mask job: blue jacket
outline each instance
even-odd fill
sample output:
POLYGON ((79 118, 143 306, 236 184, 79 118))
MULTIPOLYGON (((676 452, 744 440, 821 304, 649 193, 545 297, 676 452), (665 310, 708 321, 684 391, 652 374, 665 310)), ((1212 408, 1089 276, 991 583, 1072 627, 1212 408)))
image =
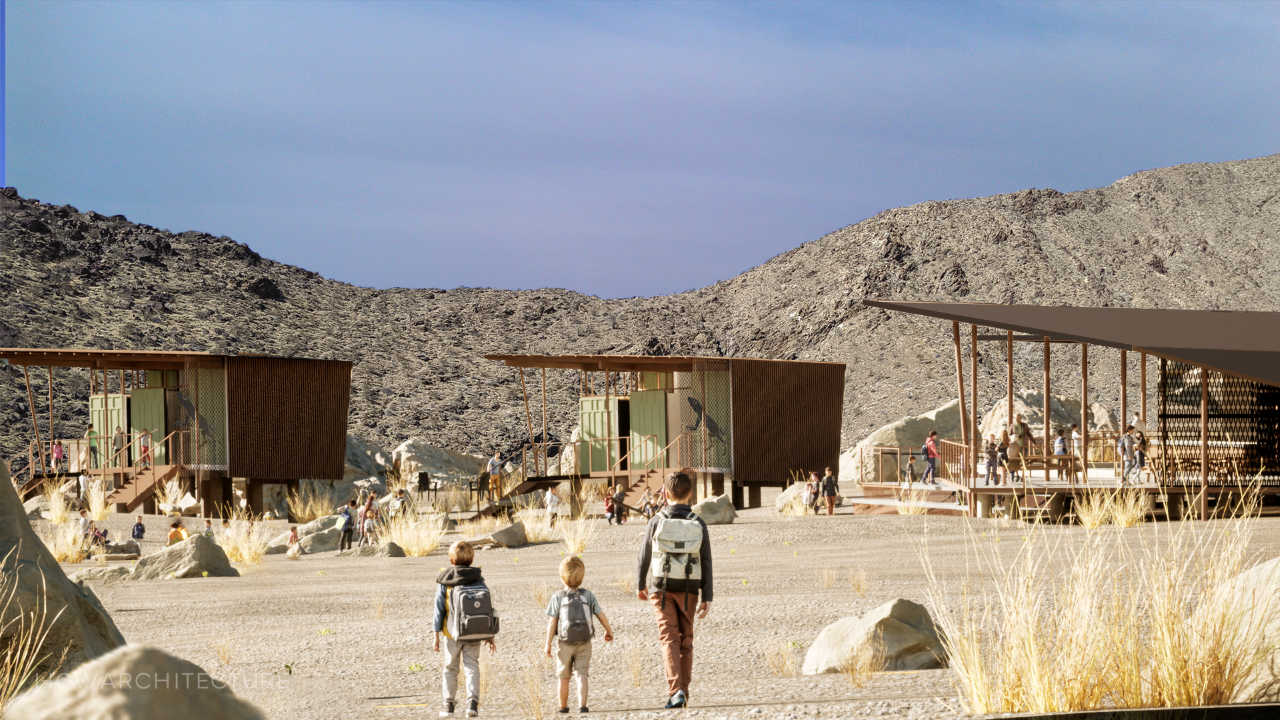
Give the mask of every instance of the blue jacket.
POLYGON ((131 535, 133 539, 140 540, 144 538, 145 530, 145 526, 139 523, 135 523, 135 524, 132 528, 132 533, 131 535))

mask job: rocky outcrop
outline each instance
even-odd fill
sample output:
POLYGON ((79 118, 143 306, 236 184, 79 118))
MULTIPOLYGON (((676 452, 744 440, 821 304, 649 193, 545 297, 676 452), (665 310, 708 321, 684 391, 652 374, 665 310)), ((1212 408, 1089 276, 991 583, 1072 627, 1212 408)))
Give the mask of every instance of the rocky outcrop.
POLYGON ((68 676, 42 685, 16 698, 5 710, 7 720, 98 720, 110 718, 128 718, 132 720, 262 720, 263 716, 256 708, 237 698, 224 682, 209 675, 200 667, 155 648, 138 645, 128 645, 80 666, 68 676))
POLYGON ((406 473, 411 477, 415 477, 418 472, 428 472, 433 480, 449 482, 475 478, 485 469, 487 458, 482 456, 470 455, 431 445, 421 438, 411 438, 400 445, 391 454, 392 462, 398 465, 402 474, 406 473))
MULTIPOLYGON (((1241 606, 1243 622, 1259 629, 1261 646, 1272 648, 1268 657, 1252 669, 1238 686, 1231 702, 1238 703, 1263 702, 1273 703, 1280 702, 1280 557, 1255 566, 1217 588, 1214 595, 1198 612, 1220 613, 1223 607, 1241 606)), ((1198 618, 1192 623, 1199 626, 1212 624, 1215 620, 1202 621, 1198 618)))
POLYGON ((733 506, 731 495, 727 493, 723 495, 710 497, 694 505, 691 510, 708 525, 732 524, 737 515, 733 506))
MULTIPOLYGON (((1025 389, 1014 393, 1014 415, 1021 414, 1037 439, 1043 437, 1044 420, 1043 391, 1025 389)), ((1066 437, 1070 438, 1070 425, 1081 421, 1081 404, 1078 396, 1073 398, 1050 393, 1050 410, 1051 432, 1062 429, 1066 437)), ((1000 400, 983 416, 979 425, 983 437, 993 434, 998 436, 1009 425, 1007 400, 1000 400)), ((1099 403, 1091 402, 1089 415, 1090 431, 1114 431, 1118 429, 1119 421, 1110 408, 1099 403)))
POLYGON ((124 644, 125 640, 95 595, 67 577, 43 543, 36 535, 27 519, 25 510, 11 482, 7 464, 0 460, 0 549, 0 582, 12 595, 12 601, 3 607, 0 623, 0 646, 7 646, 10 636, 18 630, 17 614, 35 609, 44 613, 49 625, 44 647, 57 650, 36 666, 37 674, 54 671, 60 658, 64 668, 74 667, 124 644))
POLYGON ((353 548, 339 552, 337 557, 406 557, 404 550, 394 542, 389 542, 385 544, 376 546, 369 545, 353 548))
POLYGON ((82 586, 87 582, 94 582, 107 583, 118 582, 129 579, 133 568, 121 566, 110 566, 108 567, 93 567, 80 570, 71 575, 69 579, 82 586))
MULTIPOLYGON (((333 551, 338 550, 341 538, 341 532, 337 528, 338 516, 333 515, 324 517, 298 527, 299 544, 302 548, 302 552, 307 554, 333 551)), ((289 532, 285 531, 268 542, 267 554, 284 554, 288 549, 289 532)))
POLYGON ((351 481, 369 477, 385 475, 386 470, 391 464, 391 456, 384 449, 373 443, 369 443, 351 435, 347 435, 345 461, 344 480, 351 481))
POLYGON ((193 535, 187 539, 139 559, 129 579, 134 580, 178 579, 205 577, 239 577, 240 573, 233 567, 223 549, 204 535, 193 535))
POLYGON ((802 671, 805 676, 839 672, 843 662, 866 645, 872 644, 888 670, 909 670, 939 668, 944 666, 946 655, 937 630, 927 610, 917 603, 900 598, 877 608, 860 617, 845 618, 824 628, 807 651, 802 671))

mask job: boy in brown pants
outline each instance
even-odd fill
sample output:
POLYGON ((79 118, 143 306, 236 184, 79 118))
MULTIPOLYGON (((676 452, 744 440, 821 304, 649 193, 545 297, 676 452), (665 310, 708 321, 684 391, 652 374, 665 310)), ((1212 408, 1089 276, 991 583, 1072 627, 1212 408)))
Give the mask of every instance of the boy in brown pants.
POLYGON ((669 694, 666 709, 687 707, 693 656, 694 604, 697 619, 706 618, 713 597, 712 560, 709 534, 705 523, 692 513, 689 503, 694 484, 686 473, 676 472, 668 476, 664 484, 666 504, 649 522, 638 559, 637 580, 637 598, 652 603, 657 621, 669 694))

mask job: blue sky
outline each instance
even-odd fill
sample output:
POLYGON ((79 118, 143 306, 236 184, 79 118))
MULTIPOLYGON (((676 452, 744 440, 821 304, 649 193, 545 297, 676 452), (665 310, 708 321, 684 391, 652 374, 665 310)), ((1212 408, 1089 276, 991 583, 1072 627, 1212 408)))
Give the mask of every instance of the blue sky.
POLYGON ((1064 191, 1104 185, 1139 169, 1280 153, 1280 4, 1040 3, 587 4, 10 2, 5 3, 5 182, 28 196, 164 227, 229 235, 267 256, 347 282, 374 287, 562 287, 607 297, 662 294, 711 284, 886 208, 1048 186, 1064 191))

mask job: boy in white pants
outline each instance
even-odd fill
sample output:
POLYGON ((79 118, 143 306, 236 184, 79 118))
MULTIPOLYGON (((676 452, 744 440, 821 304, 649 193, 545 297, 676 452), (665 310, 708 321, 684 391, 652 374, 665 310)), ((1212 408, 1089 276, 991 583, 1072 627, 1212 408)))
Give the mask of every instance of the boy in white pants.
POLYGON ((492 608, 487 587, 478 568, 471 568, 475 551, 466 541, 459 541, 450 546, 449 555, 451 567, 440 573, 435 601, 433 651, 441 651, 440 635, 444 632, 446 660, 442 673, 444 707, 440 713, 441 718, 453 716, 456 706, 457 681, 460 668, 465 671, 467 704, 466 717, 478 717, 479 685, 479 660, 481 643, 487 644, 490 654, 496 651, 497 614, 492 608), (466 607, 460 608, 456 606, 466 598, 466 607))

